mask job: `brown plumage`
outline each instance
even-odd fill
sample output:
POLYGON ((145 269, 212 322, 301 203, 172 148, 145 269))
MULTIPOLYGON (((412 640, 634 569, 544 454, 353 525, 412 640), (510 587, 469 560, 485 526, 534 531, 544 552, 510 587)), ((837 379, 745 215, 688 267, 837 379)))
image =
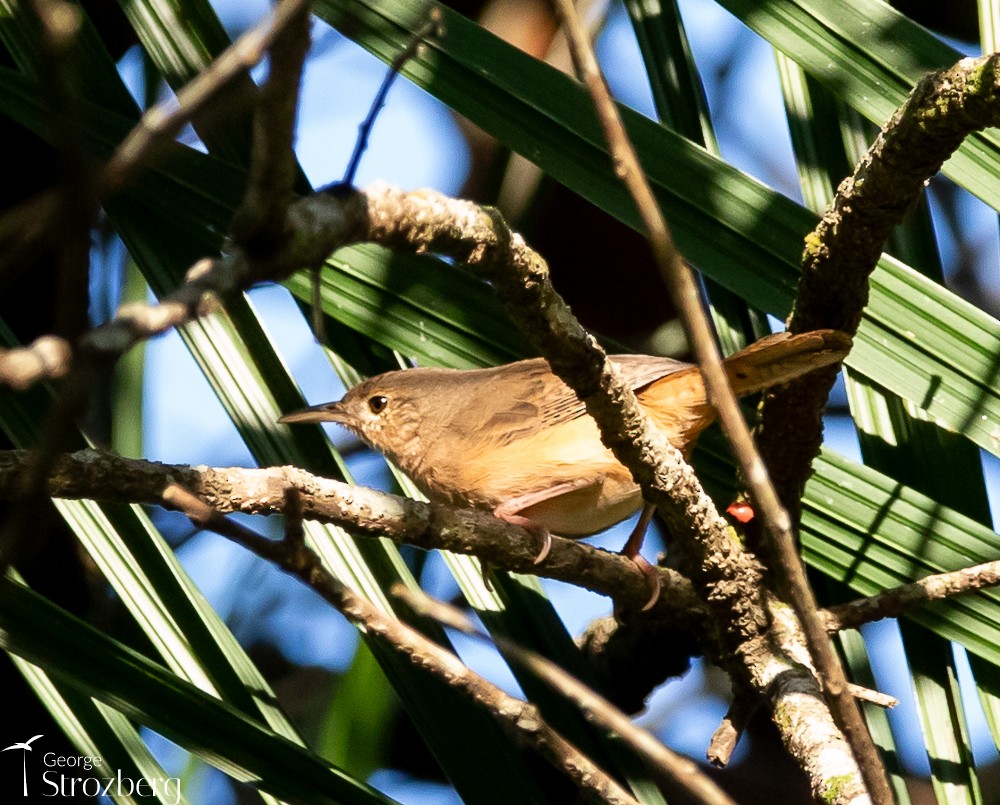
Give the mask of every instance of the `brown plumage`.
MULTIPOLYGON (((636 512, 643 500, 629 473, 602 444, 596 426, 573 391, 551 373, 544 359, 531 359, 493 368, 474 370, 421 368, 380 374, 351 389, 339 402, 317 405, 282 417, 285 423, 332 421, 342 423, 397 464, 431 500, 484 508, 521 524, 535 524, 561 536, 582 537, 601 531, 636 512)), ((612 356, 650 416, 675 447, 688 455, 700 433, 714 419, 696 366, 671 359, 639 355, 612 356)), ((827 330, 794 335, 783 333, 762 339, 724 361, 731 383, 738 396, 754 393, 842 360, 852 343, 846 334, 827 330)))

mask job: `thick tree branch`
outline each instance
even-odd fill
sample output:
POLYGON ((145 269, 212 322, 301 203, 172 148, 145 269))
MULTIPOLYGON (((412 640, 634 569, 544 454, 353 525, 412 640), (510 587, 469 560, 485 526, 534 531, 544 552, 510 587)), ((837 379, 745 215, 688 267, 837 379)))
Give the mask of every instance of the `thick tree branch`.
MULTIPOLYGON (((893 799, 884 767, 854 699, 849 692, 846 675, 817 614, 818 606, 797 550, 792 521, 779 500, 730 385, 712 329, 692 273, 675 246, 672 236, 645 176, 571 0, 555 0, 566 29, 578 75, 589 87, 617 172, 634 199, 656 259, 681 318, 688 340, 694 349, 710 401, 731 446, 767 536, 782 592, 788 597, 800 621, 814 670, 822 681, 823 692, 849 742, 873 801, 889 805, 893 799)), ((814 782, 814 793, 823 794, 814 782)))
MULTIPOLYGON (((643 602, 646 592, 630 563, 617 554, 554 536, 551 554, 540 566, 532 564, 538 547, 532 534, 483 512, 421 502, 320 477, 290 466, 259 469, 191 467, 131 459, 93 449, 58 457, 47 481, 47 492, 55 497, 158 504, 164 487, 171 482, 181 483, 222 513, 288 514, 286 490, 297 489, 302 516, 336 525, 363 536, 385 536, 397 542, 428 549, 443 549, 479 555, 497 566, 574 583, 632 605, 643 602)), ((914 606, 1000 584, 1000 560, 941 574, 821 611, 829 633, 882 618, 898 616, 914 606)), ((673 570, 660 568, 663 595, 648 618, 660 629, 702 631, 707 613, 688 580, 673 570)), ((30 451, 0 451, 0 499, 14 500, 24 493, 21 484, 35 458, 30 451)), ((613 630, 597 629, 587 640, 602 647, 587 650, 596 657, 606 650, 605 644, 613 630)), ((638 632, 644 641, 650 636, 643 628, 638 632)), ((654 673, 654 684, 664 676, 654 673)), ((633 652, 627 648, 624 659, 633 652)))
POLYGON ((585 794, 599 802, 638 805, 637 801, 599 767, 546 723, 532 704, 513 698, 469 669, 453 654, 430 640, 413 628, 383 613, 369 601, 350 589, 324 568, 317 554, 296 536, 279 541, 270 540, 231 520, 179 485, 171 484, 163 491, 162 502, 184 512, 198 525, 217 532, 277 565, 306 584, 344 615, 348 620, 408 659, 412 664, 433 674, 444 683, 463 692, 484 708, 505 727, 569 777, 585 794))
MULTIPOLYGON (((554 536, 551 553, 542 564, 534 565, 538 537, 482 511, 430 504, 320 477, 291 466, 260 469, 194 467, 130 459, 98 451, 88 450, 58 457, 48 478, 48 493, 55 497, 158 504, 169 482, 184 486, 221 513, 271 514, 285 512, 287 489, 297 490, 301 516, 336 525, 356 535, 385 538, 427 549, 441 549, 476 555, 498 567, 545 576, 581 586, 614 598, 625 606, 639 608, 648 596, 644 579, 638 578, 632 563, 620 555, 554 536)), ((687 580, 675 571, 660 568, 664 595, 649 615, 674 626, 697 630, 706 613, 687 580)), ((17 499, 23 477, 31 470, 33 455, 27 451, 0 452, 0 499, 17 499)))
MULTIPOLYGON (((855 334, 868 298, 868 278, 875 267, 891 230, 914 204, 927 181, 970 133, 1000 124, 1000 53, 982 58, 961 60, 954 67, 926 76, 886 124, 851 176, 845 179, 816 229, 806 237, 802 274, 788 330, 800 332, 829 327, 855 334)), ((829 367, 765 395, 757 440, 785 506, 798 518, 801 493, 822 439, 821 413, 836 375, 836 367, 829 367)))

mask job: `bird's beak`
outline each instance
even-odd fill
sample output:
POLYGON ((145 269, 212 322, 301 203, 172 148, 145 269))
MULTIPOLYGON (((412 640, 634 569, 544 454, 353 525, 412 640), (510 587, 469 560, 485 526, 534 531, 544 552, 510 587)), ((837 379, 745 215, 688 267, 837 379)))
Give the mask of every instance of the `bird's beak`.
POLYGON ((346 423, 347 415, 340 402, 331 402, 308 407, 287 414, 278 419, 278 423, 289 424, 331 422, 346 423))

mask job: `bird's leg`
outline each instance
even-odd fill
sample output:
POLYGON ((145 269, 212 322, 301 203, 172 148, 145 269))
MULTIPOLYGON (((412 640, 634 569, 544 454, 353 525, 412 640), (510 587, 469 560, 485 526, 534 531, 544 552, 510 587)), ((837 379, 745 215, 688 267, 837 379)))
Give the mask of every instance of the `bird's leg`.
POLYGON ((658 600, 661 588, 661 579, 659 570, 640 554, 646 531, 656 508, 645 501, 638 521, 621 552, 622 555, 630 559, 647 579, 649 583, 651 592, 649 598, 640 611, 644 612, 650 610, 658 600))
POLYGON ((581 478, 559 483, 506 500, 494 509, 494 515, 501 519, 523 528, 536 537, 540 547, 532 563, 538 565, 548 556, 552 543, 550 530, 542 523, 521 513, 531 507, 578 490, 594 482, 590 479, 581 478))

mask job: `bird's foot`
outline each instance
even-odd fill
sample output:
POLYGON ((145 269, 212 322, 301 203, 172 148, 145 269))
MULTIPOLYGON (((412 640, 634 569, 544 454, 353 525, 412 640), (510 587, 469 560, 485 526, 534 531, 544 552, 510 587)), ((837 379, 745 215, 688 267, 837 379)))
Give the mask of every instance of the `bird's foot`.
POLYGON ((534 536, 540 546, 533 560, 533 565, 538 565, 546 559, 551 549, 552 543, 552 538, 548 528, 536 521, 522 515, 497 511, 496 516, 505 521, 524 529, 534 536))
POLYGON ((640 612, 646 612, 652 609, 658 601, 661 591, 661 575, 658 568, 638 553, 634 556, 628 556, 647 580, 650 588, 650 594, 648 599, 640 610, 640 612))
POLYGON ((644 503, 642 511, 636 524, 620 554, 631 560, 648 581, 650 589, 650 596, 639 612, 645 612, 650 610, 656 603, 660 595, 661 587, 661 577, 658 569, 640 554, 640 550, 643 543, 645 534, 654 513, 655 509, 650 503, 644 503))

